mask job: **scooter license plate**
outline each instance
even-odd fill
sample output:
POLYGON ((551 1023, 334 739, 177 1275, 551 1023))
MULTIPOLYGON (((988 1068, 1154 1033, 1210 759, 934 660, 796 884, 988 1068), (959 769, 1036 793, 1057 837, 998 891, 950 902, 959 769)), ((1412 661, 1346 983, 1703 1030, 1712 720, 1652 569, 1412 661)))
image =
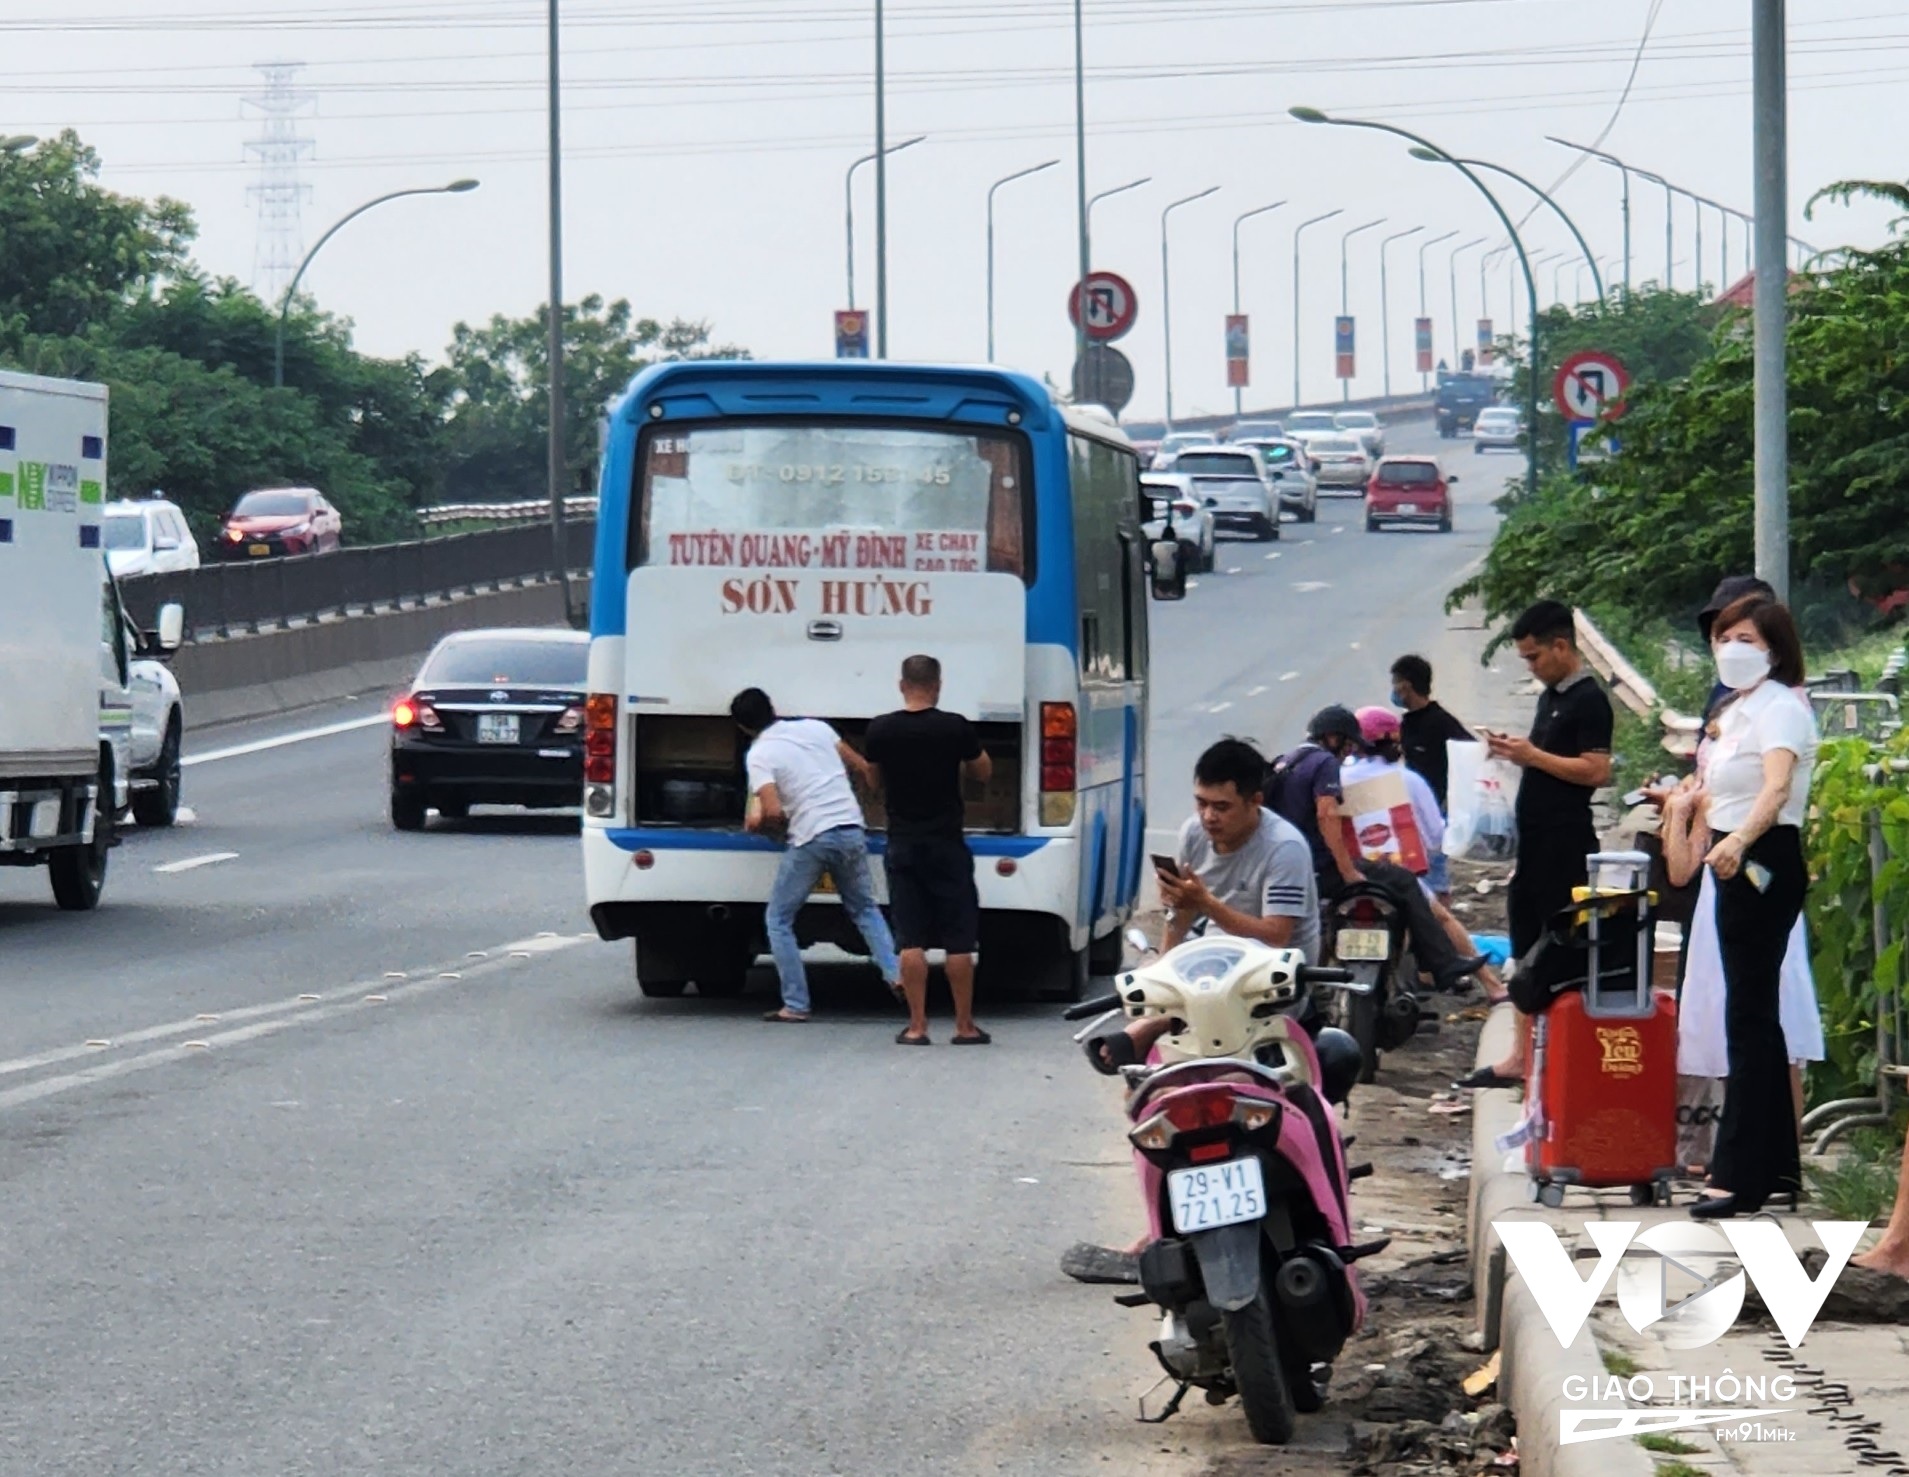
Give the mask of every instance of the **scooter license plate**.
POLYGON ((1167 1178, 1174 1229, 1181 1234, 1191 1233, 1264 1218, 1267 1209, 1261 1162, 1254 1156, 1221 1163, 1170 1171, 1167 1178))
POLYGON ((1390 955, 1390 938, 1386 929, 1346 928, 1340 930, 1336 937, 1335 953, 1340 962, 1384 962, 1390 955))

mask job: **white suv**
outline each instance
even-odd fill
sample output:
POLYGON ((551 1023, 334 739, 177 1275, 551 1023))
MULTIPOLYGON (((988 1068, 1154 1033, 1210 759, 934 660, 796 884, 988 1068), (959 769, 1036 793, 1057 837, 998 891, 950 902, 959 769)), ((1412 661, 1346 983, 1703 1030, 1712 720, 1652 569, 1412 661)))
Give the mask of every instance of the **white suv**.
POLYGON ((181 509, 174 503, 157 498, 137 501, 119 500, 105 506, 102 540, 110 568, 116 578, 194 569, 200 566, 200 552, 181 509))

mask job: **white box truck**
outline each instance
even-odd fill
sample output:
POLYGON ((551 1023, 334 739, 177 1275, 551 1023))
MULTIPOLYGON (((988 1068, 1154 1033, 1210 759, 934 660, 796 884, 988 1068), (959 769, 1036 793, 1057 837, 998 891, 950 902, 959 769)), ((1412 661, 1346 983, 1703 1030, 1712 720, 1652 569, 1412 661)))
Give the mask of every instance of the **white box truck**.
MULTIPOLYGON (((107 389, 103 386, 0 371, 0 865, 49 867, 55 899, 63 909, 91 909, 100 900, 117 814, 127 805, 132 709, 129 630, 100 545, 106 482, 107 389)), ((177 607, 168 607, 152 644, 177 645, 182 617, 177 607)))

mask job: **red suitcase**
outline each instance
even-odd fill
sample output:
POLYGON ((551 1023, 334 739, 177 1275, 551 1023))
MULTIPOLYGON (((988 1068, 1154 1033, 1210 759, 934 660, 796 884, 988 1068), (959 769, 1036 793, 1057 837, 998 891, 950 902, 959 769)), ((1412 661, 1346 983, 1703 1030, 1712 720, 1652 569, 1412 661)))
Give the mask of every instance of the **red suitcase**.
POLYGON ((1609 899, 1574 915, 1587 945, 1584 987, 1562 993, 1534 1021, 1527 1075, 1529 1135, 1524 1146, 1532 1198, 1553 1207, 1561 1203, 1568 1185, 1596 1188, 1629 1187, 1634 1204, 1667 1203, 1676 1169, 1677 1029, 1675 1000, 1651 987, 1651 899, 1645 887, 1649 859, 1637 853, 1596 854, 1588 860, 1591 886, 1578 892, 1579 900, 1609 899))

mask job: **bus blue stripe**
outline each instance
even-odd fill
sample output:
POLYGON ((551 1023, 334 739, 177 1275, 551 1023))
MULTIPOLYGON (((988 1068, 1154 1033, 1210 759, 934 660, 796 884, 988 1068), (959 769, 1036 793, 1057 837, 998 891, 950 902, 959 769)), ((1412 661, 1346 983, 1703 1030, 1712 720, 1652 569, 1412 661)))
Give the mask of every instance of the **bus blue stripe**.
MULTIPOLYGON (((641 851, 778 852, 784 849, 778 844, 755 834, 727 831, 694 831, 677 829, 611 828, 603 833, 619 849, 630 852, 641 851)), ((1053 838, 973 834, 966 837, 970 852, 977 857, 1024 858, 1043 848, 1053 838)), ((867 840, 871 852, 880 855, 886 852, 887 837, 872 833, 867 840)))

